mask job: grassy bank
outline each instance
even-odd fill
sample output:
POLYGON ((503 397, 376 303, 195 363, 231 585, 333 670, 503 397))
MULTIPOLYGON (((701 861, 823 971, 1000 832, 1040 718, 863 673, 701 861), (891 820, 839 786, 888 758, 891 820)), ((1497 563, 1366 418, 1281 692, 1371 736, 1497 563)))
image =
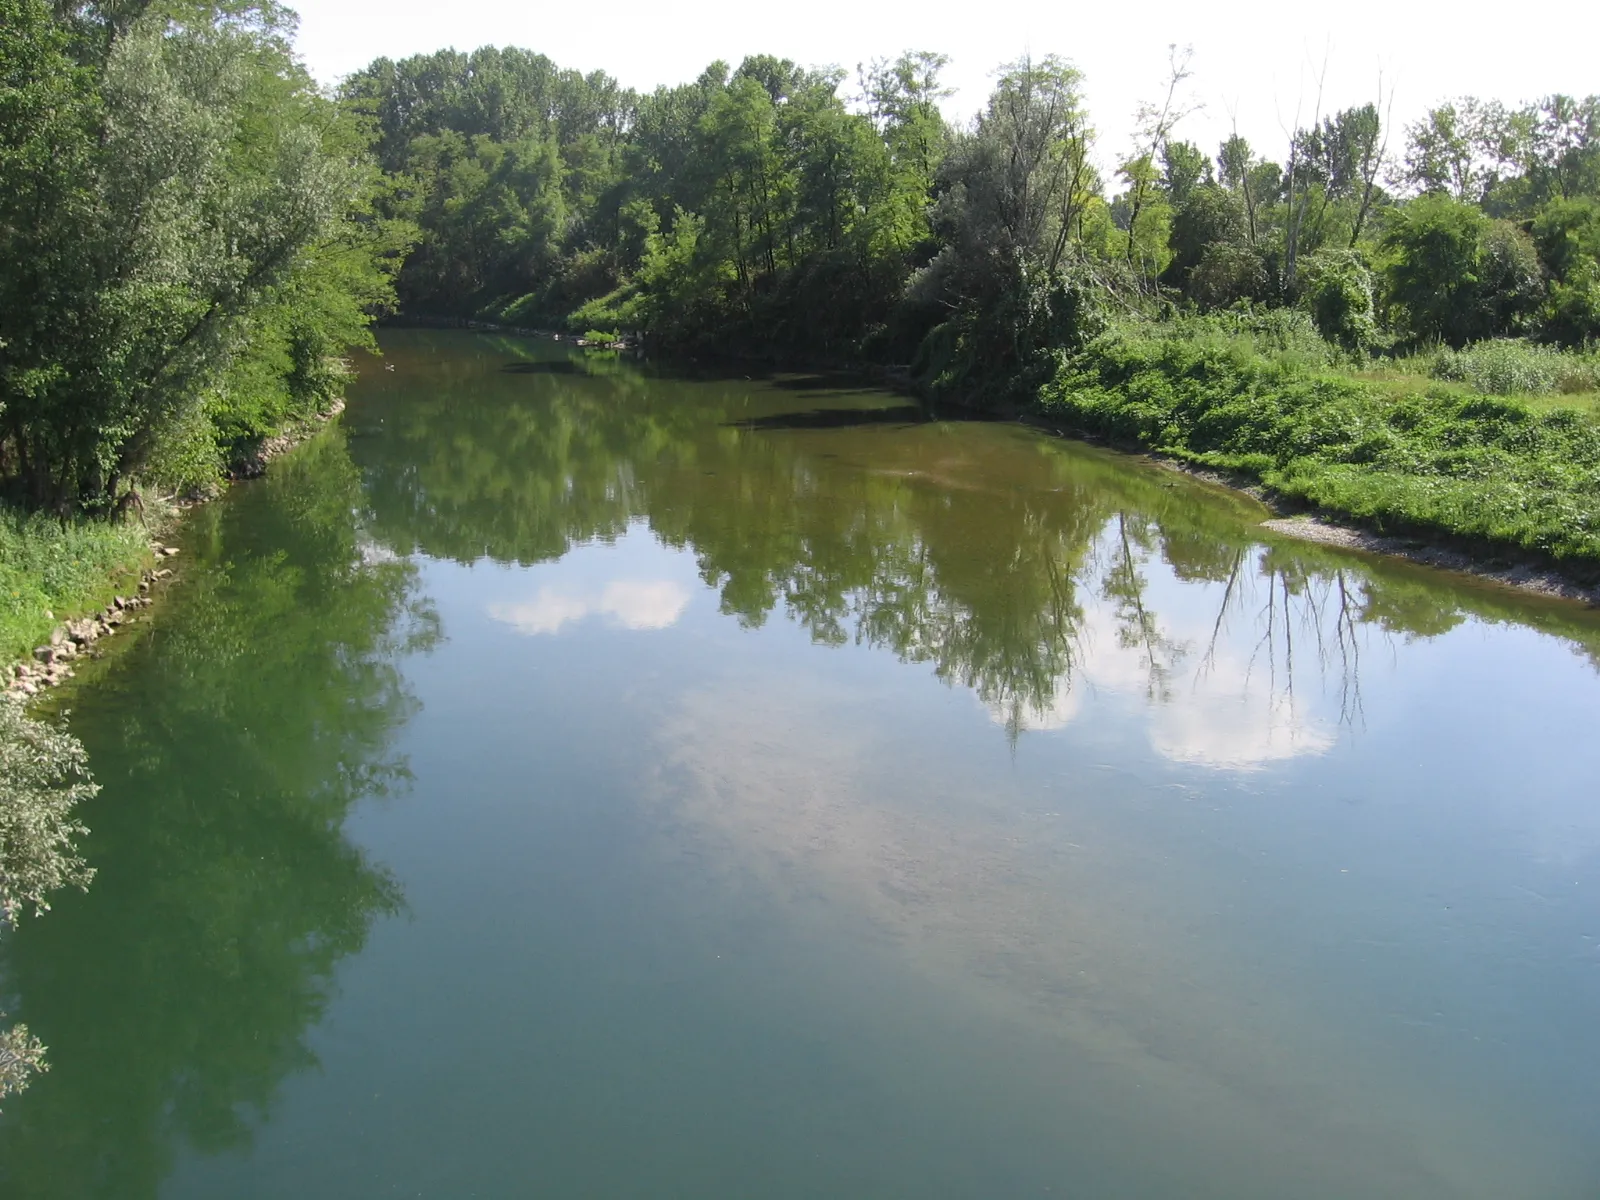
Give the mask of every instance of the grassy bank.
POLYGON ((141 570, 152 562, 149 531, 138 520, 116 523, 87 519, 65 522, 40 514, 25 514, 0 505, 0 664, 26 657, 34 647, 47 640, 57 623, 104 607, 118 592, 128 593, 136 584, 141 570))
POLYGON ((1552 560, 1585 576, 1600 572, 1600 417, 1596 416, 1594 358, 1570 354, 1555 362, 1536 348, 1499 344, 1463 353, 1419 357, 1375 369, 1341 363, 1337 352, 1286 323, 1268 329, 1199 320, 1115 327, 1069 360, 1040 394, 1041 410, 1063 424, 1256 480, 1279 495, 1383 532, 1463 539, 1486 549, 1513 550, 1552 560))

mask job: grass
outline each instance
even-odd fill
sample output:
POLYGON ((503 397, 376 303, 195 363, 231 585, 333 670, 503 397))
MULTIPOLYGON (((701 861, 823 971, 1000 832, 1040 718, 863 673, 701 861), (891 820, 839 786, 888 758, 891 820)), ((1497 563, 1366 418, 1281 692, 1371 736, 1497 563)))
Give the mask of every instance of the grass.
MULTIPOLYGON (((1426 364, 1419 365, 1403 360, 1397 363, 1388 363, 1349 372, 1349 377, 1367 383, 1384 394, 1396 397, 1428 393, 1464 396, 1482 395, 1468 384, 1442 382, 1428 374, 1426 364)), ((1515 400, 1533 411, 1541 413, 1569 410, 1600 417, 1600 389, 1568 392, 1513 393, 1503 398, 1515 400)))
POLYGON ((148 531, 137 521, 113 523, 91 520, 64 522, 41 514, 25 514, 0 505, 0 662, 8 663, 28 655, 34 647, 45 641, 56 624, 102 607, 117 594, 134 587, 141 569, 151 561, 148 531))
POLYGON ((1484 395, 1471 378, 1442 380, 1417 374, 1414 362, 1381 378, 1360 378, 1331 358, 1322 366, 1300 349, 1287 354, 1244 333, 1223 337, 1213 328, 1179 323, 1116 328, 1066 363, 1039 400, 1046 413, 1082 428, 1257 480, 1278 494, 1381 531, 1446 535, 1504 549, 1512 548, 1592 571, 1600 567, 1600 422, 1581 394, 1550 391, 1535 398, 1484 395))

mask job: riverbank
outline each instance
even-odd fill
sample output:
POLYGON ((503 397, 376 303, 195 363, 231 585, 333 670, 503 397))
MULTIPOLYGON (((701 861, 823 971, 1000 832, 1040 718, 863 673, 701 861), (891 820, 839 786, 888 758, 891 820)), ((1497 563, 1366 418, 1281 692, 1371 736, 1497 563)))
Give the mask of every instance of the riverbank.
POLYGON ((1265 355, 1249 344, 1158 329, 1141 336, 1109 335, 1068 361, 1040 394, 1035 415, 1060 432, 1092 436, 1125 448, 1141 449, 1254 492, 1278 510, 1275 531, 1470 572, 1534 591, 1594 601, 1600 578, 1600 419, 1575 407, 1537 406, 1526 398, 1489 396, 1446 386, 1397 389, 1285 354, 1265 355))
MULTIPOLYGON (((28 698, 71 677, 75 659, 95 652, 96 644, 128 623, 153 602, 161 583, 172 576, 178 548, 164 544, 182 511, 221 493, 220 487, 210 493, 173 500, 146 500, 142 515, 115 522, 84 518, 63 522, 47 515, 0 508, 0 691, 28 698)), ((230 468, 222 483, 229 484, 262 476, 271 460, 304 442, 344 410, 342 400, 323 412, 264 439, 230 468)))
POLYGON ((144 574, 155 562, 150 533, 137 518, 115 523, 85 519, 63 522, 43 514, 28 514, 0 507, 0 653, 10 687, 16 684, 16 668, 31 662, 33 649, 49 641, 62 622, 102 611, 119 595, 135 594, 144 574))
MULTIPOLYGON (((1003 412, 954 406, 990 419, 1020 419, 1052 434, 1102 443, 1251 495, 1273 510, 1265 527, 1282 536, 1406 560, 1540 595, 1600 606, 1600 438, 1592 394, 1489 397, 1458 383, 1430 380, 1416 361, 1407 373, 1360 371, 1308 329, 1286 321, 1265 333, 1234 330, 1219 337, 1214 322, 1182 321, 1139 326, 1136 335, 1100 339, 1067 365, 1031 403, 1003 412), (1592 535, 1571 546, 1573 531, 1592 535)), ((812 363, 810 370, 868 383, 927 401, 931 398, 906 367, 812 363)), ((481 319, 398 319, 397 325, 463 329, 566 340, 550 331, 514 328, 481 319)), ((726 359, 727 370, 784 370, 770 358, 726 359)))

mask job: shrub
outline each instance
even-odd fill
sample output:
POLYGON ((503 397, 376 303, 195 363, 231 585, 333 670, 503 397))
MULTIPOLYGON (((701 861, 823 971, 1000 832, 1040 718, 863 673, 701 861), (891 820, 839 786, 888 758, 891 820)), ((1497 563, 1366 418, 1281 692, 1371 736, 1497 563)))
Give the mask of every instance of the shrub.
POLYGON ((1326 249, 1312 255, 1303 263, 1301 301, 1323 337, 1351 351, 1361 351, 1372 345, 1377 335, 1372 274, 1359 254, 1348 250, 1326 249))

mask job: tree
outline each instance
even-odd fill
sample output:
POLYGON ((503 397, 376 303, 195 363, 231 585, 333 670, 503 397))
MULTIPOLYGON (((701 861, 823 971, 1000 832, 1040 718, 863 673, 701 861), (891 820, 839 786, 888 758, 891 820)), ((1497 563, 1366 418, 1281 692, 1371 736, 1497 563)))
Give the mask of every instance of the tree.
POLYGON ((1372 274, 1359 254, 1345 248, 1327 247, 1307 257, 1302 275, 1301 302, 1310 313, 1322 337, 1351 351, 1365 350, 1376 339, 1377 327, 1372 274))
POLYGON ((1507 149, 1508 115, 1501 104, 1465 97, 1430 109, 1424 119, 1408 127, 1408 145, 1402 170, 1405 183, 1424 193, 1448 195, 1462 202, 1481 202, 1497 167, 1504 161, 1507 149))
POLYGON ((1577 346, 1600 336, 1600 198, 1583 197, 1576 199, 1555 201, 1544 208, 1533 222, 1533 237, 1541 261, 1551 280, 1543 321, 1546 334, 1554 340, 1577 346))
MULTIPOLYGON (((1179 104, 1179 89, 1191 73, 1192 49, 1169 47, 1169 67, 1164 95, 1160 105, 1142 104, 1138 114, 1140 145, 1133 155, 1123 160, 1118 172, 1127 184, 1127 263, 1132 268, 1142 261, 1145 275, 1158 275, 1165 266, 1163 261, 1152 261, 1148 248, 1161 243, 1162 238, 1149 238, 1141 227, 1141 220, 1156 193, 1158 174, 1155 163, 1158 154, 1164 149, 1174 127, 1190 111, 1179 104)), ((1169 219, 1165 213, 1155 219, 1163 222, 1169 219)))
POLYGON ((1414 338, 1437 339, 1458 347, 1474 340, 1516 333, 1539 301, 1540 272, 1536 253, 1529 236, 1508 223, 1494 220, 1473 206, 1445 196, 1421 196, 1392 215, 1382 246, 1389 256, 1387 279, 1389 299, 1400 307, 1414 338))
POLYGON ((273 4, 199 8, 181 24, 144 5, 79 6, 58 22, 39 0, 3 0, 8 9, 0 42, 0 75, 23 82, 14 101, 26 118, 10 128, 0 170, 0 388, 6 467, 32 503, 60 510, 109 510, 128 499, 133 482, 159 457, 164 443, 192 428, 231 359, 247 344, 251 324, 359 203, 369 177, 339 143, 338 122, 286 49, 288 16, 273 4))
POLYGON ((1265 268, 1250 236, 1248 209, 1240 194, 1216 183, 1203 183, 1189 191, 1173 215, 1169 243, 1172 259, 1167 271, 1169 280, 1196 301, 1216 307, 1261 294, 1265 268))
POLYGON ((1182 207, 1197 186, 1213 182, 1212 165, 1198 147, 1188 142, 1168 140, 1162 148, 1162 187, 1169 202, 1175 207, 1182 207))
POLYGON ((1005 68, 972 130, 954 139, 940 173, 935 229, 945 244, 936 258, 912 280, 909 301, 949 314, 926 335, 915 364, 932 387, 962 391, 969 400, 985 387, 1026 390, 1052 349, 1077 343, 1094 320, 1084 266, 1070 250, 1099 184, 1088 158, 1091 135, 1082 101, 1080 74, 1065 61, 1051 57, 1040 60, 1023 59, 1005 68))

